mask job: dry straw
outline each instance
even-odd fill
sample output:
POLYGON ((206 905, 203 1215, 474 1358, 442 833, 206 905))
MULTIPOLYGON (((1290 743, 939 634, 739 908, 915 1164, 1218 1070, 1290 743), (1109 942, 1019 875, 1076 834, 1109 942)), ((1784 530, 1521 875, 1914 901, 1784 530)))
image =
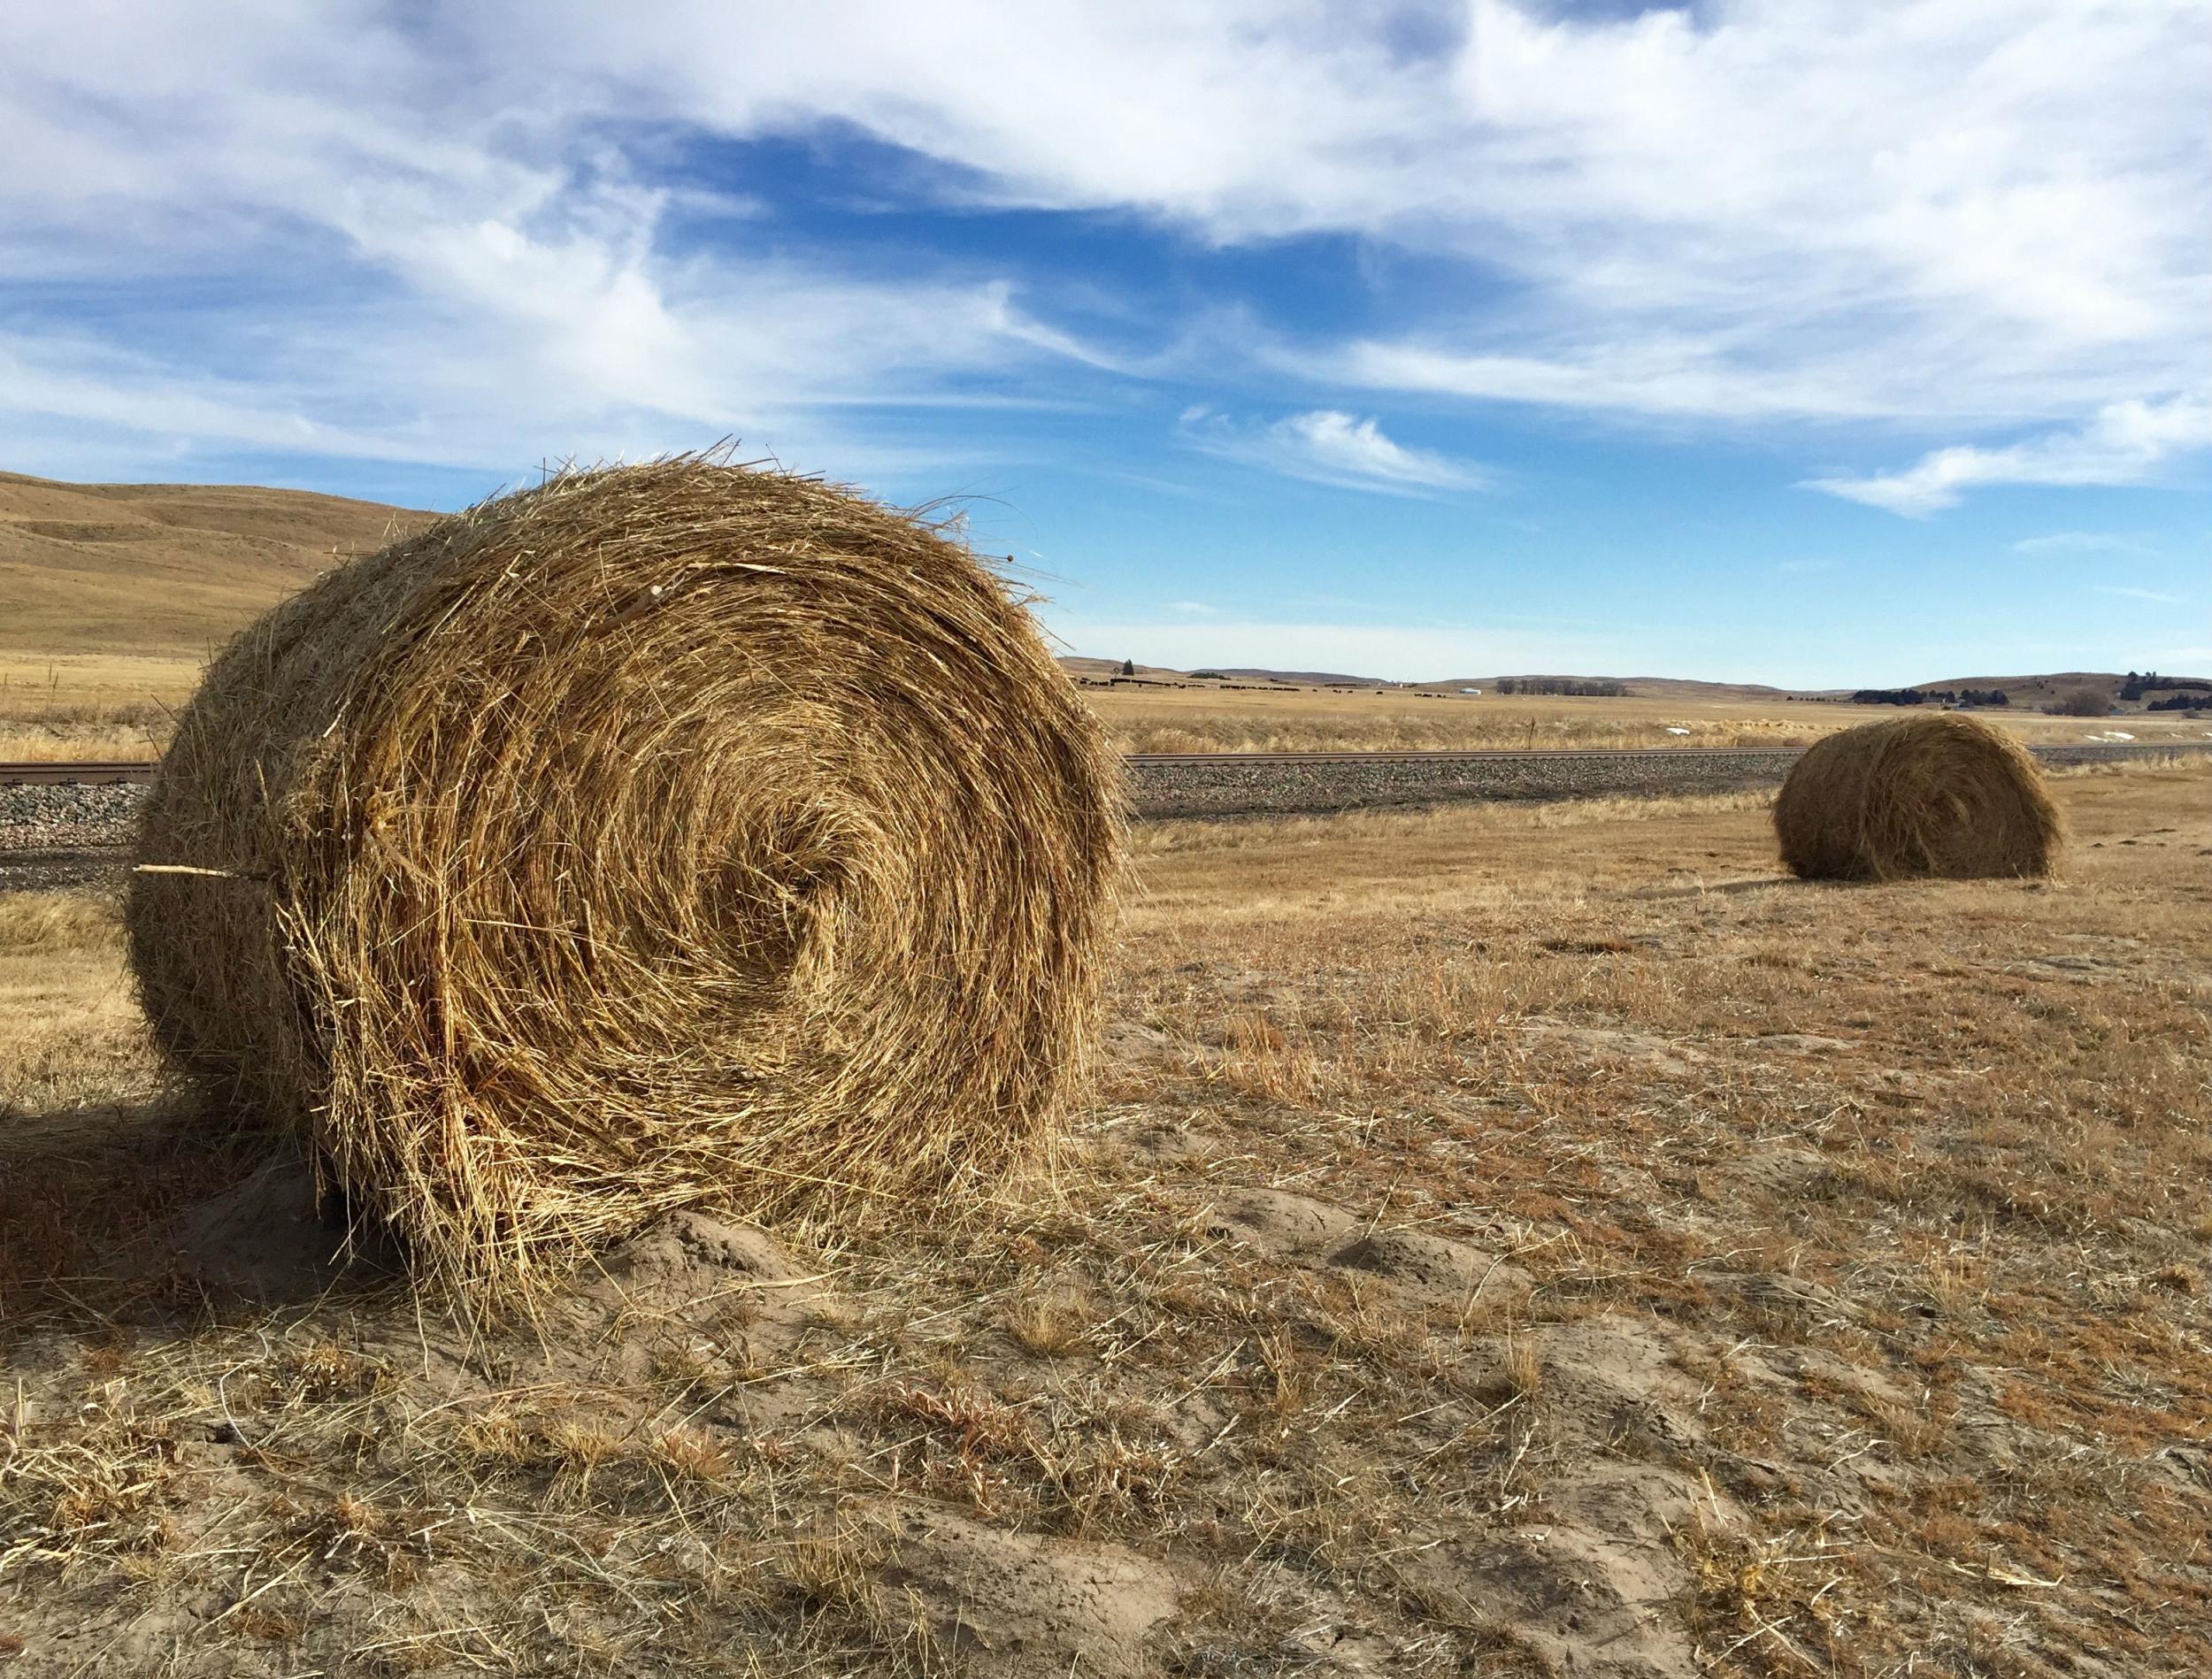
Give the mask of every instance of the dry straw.
POLYGON ((830 1192, 931 1197, 994 1175, 1051 1123, 1087 1046, 1120 835, 1118 765, 1018 600, 942 528, 810 480, 694 457, 565 476, 456 517, 332 573, 248 630, 217 660, 181 721, 145 817, 128 917, 132 957, 149 1016, 168 1055, 245 1114, 303 1129, 342 1185, 397 1228, 430 1277, 483 1296, 524 1295, 584 1250, 675 1206, 713 1200, 767 1216, 830 1192))
POLYGON ((1904 716, 1843 731, 1817 740, 1794 764, 1774 806, 1774 821, 1784 863, 1802 878, 1879 880, 1918 877, 1957 878, 2039 876, 2048 873, 2062 840, 2061 820, 2032 755, 2009 736, 1970 717, 1938 713, 1904 716))

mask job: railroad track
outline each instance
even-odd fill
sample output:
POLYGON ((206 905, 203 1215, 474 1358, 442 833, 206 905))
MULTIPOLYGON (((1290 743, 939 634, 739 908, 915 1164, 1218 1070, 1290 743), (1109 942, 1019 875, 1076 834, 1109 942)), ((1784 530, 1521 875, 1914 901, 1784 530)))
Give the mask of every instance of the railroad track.
POLYGON ((1575 761, 1621 762, 1625 760, 1694 758, 1699 760, 1733 761, 1794 755, 1802 749, 1795 747, 1720 748, 1680 747, 1634 748, 1513 748, 1196 753, 1129 754, 1124 761, 1133 768, 1191 766, 1211 767, 1260 765, 1425 763, 1575 761))
MULTIPOLYGON (((1639 760, 1737 763, 1796 755, 1801 748, 1671 748, 1360 751, 1302 751, 1268 753, 1167 753, 1127 755, 1125 761, 1133 769, 1184 767, 1229 768, 1309 765, 1541 762, 1618 763, 1639 760)), ((152 762, 85 761, 0 763, 0 786, 50 785, 107 785, 151 782, 157 766, 152 762)), ((2072 763, 2212 751, 2212 742, 2150 742, 2124 743, 2037 743, 2029 748, 2039 757, 2072 763)))
MULTIPOLYGON (((1692 748, 1504 749, 1245 753, 1131 754, 1124 761, 1133 768, 1278 766, 1338 763, 1448 765, 1452 763, 1689 762, 1721 764, 1794 759, 1805 749, 1798 745, 1763 748, 1692 748)), ((2212 752, 2212 741, 2031 743, 2028 750, 2040 759, 2066 763, 2212 752)))

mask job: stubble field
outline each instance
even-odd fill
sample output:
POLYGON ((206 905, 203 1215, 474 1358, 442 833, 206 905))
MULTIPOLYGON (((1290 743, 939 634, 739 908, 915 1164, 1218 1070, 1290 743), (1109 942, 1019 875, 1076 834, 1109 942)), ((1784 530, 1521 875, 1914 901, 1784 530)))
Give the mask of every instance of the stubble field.
POLYGON ((2200 1674, 2212 1662, 2212 1142, 2207 1136, 2212 907, 2204 770, 2132 767, 2055 780, 2078 838, 2057 882, 1835 887, 1779 879, 1758 794, 1144 829, 1097 1090, 1051 1169, 965 1215, 888 1205, 859 1222, 775 1231, 686 1216, 618 1250, 530 1327, 461 1329, 364 1261, 339 1274, 297 1173, 245 1175, 258 1155, 160 1091, 127 997, 110 905, 95 893, 0 898, 0 1650, 21 1673, 1944 1674, 2200 1674))
POLYGON ((30 656, 0 651, 0 762, 151 759, 167 744, 175 712, 188 700, 198 681, 202 661, 178 656, 93 653, 30 656))

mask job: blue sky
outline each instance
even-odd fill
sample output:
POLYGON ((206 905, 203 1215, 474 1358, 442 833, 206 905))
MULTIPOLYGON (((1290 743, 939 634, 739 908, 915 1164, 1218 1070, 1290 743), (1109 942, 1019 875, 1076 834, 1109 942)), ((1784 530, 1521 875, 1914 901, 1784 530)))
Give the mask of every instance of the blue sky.
POLYGON ((2064 668, 2212 669, 2207 489, 2212 451, 2212 10, 2204 1, 1731 0, 1680 9, 1525 4, 92 4, 0 11, 0 467, 67 478, 266 481, 450 509, 561 458, 634 457, 723 439, 899 502, 968 497, 976 544, 1038 574, 1048 622, 1072 650, 1168 663, 1270 664, 1413 678, 1536 670, 1855 685, 2064 668))

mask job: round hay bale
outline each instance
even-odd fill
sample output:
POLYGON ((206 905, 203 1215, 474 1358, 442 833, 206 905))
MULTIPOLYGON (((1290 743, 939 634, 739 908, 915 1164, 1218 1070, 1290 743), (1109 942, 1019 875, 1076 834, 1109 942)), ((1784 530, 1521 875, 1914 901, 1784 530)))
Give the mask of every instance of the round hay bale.
POLYGON ((1957 878, 2040 876, 2048 873, 2062 838, 2059 816, 2032 755, 2008 735, 1972 717, 1949 713, 1907 715, 1848 729, 1819 740, 1793 764, 1774 806, 1775 826, 1784 863, 1801 878, 1883 880, 1916 877, 1957 878))
POLYGON ((662 1210, 710 1200, 767 1217, 826 1192, 929 1197, 995 1175, 1053 1122, 1087 1044, 1120 840, 1119 763, 1008 588, 939 528, 816 481, 690 457, 568 475, 458 515, 331 573, 247 630, 214 663, 181 720, 146 811, 127 916, 132 960, 148 1016, 168 1057, 250 1115, 302 1130, 348 1192, 389 1220, 431 1277, 478 1292, 515 1294, 662 1210))

